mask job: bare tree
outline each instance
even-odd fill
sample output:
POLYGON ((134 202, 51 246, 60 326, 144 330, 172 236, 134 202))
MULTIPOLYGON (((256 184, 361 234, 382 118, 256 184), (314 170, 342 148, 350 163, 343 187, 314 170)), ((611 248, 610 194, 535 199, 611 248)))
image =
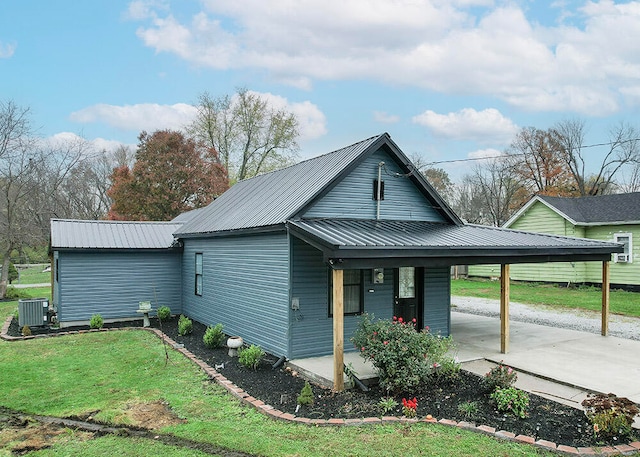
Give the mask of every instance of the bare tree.
POLYGON ((207 93, 200 94, 197 107, 198 111, 195 121, 186 129, 189 134, 209 147, 217 151, 231 183, 292 164, 297 155, 298 122, 294 114, 282 109, 276 109, 269 104, 268 100, 255 93, 242 88, 233 97, 227 96, 215 99, 207 93))
POLYGON ((640 161, 640 150, 639 133, 634 127, 623 122, 612 128, 610 132, 609 142, 599 145, 605 148, 604 154, 596 173, 592 175, 586 175, 586 165, 584 140, 585 136, 585 126, 582 120, 566 120, 558 123, 550 131, 555 141, 560 145, 561 155, 571 174, 578 194, 582 196, 603 194, 615 184, 614 178, 626 166, 635 164, 640 161))

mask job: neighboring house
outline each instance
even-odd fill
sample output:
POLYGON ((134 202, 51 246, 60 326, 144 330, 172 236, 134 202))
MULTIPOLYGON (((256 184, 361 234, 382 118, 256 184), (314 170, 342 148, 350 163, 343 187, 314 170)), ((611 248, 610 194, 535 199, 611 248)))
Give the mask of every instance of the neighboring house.
MULTIPOLYGON (((257 344, 270 353, 290 359, 341 353, 358 322, 358 316, 364 312, 386 319, 396 315, 446 336, 450 330, 450 266, 459 264, 537 262, 571 259, 604 261, 621 248, 617 244, 463 224, 386 133, 289 167, 239 182, 205 208, 183 214, 174 221, 180 224, 172 234, 183 248, 179 256, 165 244, 165 255, 180 257, 180 267, 173 266, 174 278, 164 274, 155 284, 181 280, 172 293, 179 295, 172 302, 163 295, 153 300, 208 325, 223 323, 225 333, 242 336, 246 342, 257 344), (333 313, 334 306, 343 308, 343 313, 333 313)), ((102 276, 99 290, 108 292, 94 303, 92 279, 100 257, 109 251, 94 251, 87 258, 75 257, 75 272, 85 272, 85 280, 65 285, 67 263, 58 264, 60 273, 58 305, 64 321, 67 295, 74 288, 91 306, 91 312, 97 312, 112 299, 119 300, 134 278, 128 278, 130 270, 142 270, 143 257, 134 266, 114 256, 108 263, 118 264, 123 273, 111 283, 102 276)), ((130 310, 135 310, 138 300, 150 300, 146 290, 128 297, 130 310)), ((135 257, 135 253, 125 249, 121 254, 135 257)), ((348 342, 343 350, 354 350, 348 342)), ((53 253, 59 250, 52 241, 53 253)))
POLYGON ((51 223, 51 251, 53 267, 53 304, 62 327, 88 322, 93 314, 100 314, 107 321, 141 318, 136 312, 140 301, 150 301, 154 303, 170 304, 176 312, 180 312, 181 294, 181 248, 172 235, 182 224, 173 222, 143 222, 97 221, 53 219, 51 223))
MULTIPOLYGON (((535 196, 504 224, 505 228, 550 234, 576 237, 620 243, 624 245, 624 252, 613 254, 610 275, 611 287, 618 287, 632 290, 640 288, 640 193, 633 193, 582 197, 578 198, 564 197, 535 196)), ((598 262, 572 262, 526 264, 514 265, 511 269, 511 278, 515 280, 547 282, 570 284, 602 284, 601 266, 598 262)), ((494 277, 499 276, 500 270, 499 264, 469 267, 469 276, 494 277)))

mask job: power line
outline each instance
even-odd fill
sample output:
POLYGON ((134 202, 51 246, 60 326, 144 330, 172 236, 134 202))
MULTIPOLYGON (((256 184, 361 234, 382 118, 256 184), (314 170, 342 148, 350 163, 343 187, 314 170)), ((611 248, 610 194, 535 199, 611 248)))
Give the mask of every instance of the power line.
MULTIPOLYGON (((425 166, 449 163, 465 162, 483 160, 500 159, 509 157, 522 156, 530 154, 528 153, 515 153, 513 154, 509 154, 503 155, 482 157, 459 159, 448 160, 429 162, 425 164, 425 166)), ((615 141, 610 142, 587 145, 580 146, 580 149, 584 149, 589 148, 603 146, 609 146, 615 144, 621 144, 636 141, 640 141, 640 138, 633 138, 617 142, 615 141)))

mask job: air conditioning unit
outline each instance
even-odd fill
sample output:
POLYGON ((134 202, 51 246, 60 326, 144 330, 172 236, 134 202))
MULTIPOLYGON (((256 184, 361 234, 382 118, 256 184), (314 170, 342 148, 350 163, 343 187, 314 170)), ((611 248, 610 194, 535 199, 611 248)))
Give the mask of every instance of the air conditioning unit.
POLYGON ((45 298, 38 298, 34 299, 20 299, 18 305, 19 318, 18 321, 20 327, 27 326, 31 327, 34 326, 41 326, 49 324, 48 320, 49 300, 45 298))
POLYGON ((629 262, 630 261, 630 257, 629 254, 616 254, 616 262, 621 263, 629 262))

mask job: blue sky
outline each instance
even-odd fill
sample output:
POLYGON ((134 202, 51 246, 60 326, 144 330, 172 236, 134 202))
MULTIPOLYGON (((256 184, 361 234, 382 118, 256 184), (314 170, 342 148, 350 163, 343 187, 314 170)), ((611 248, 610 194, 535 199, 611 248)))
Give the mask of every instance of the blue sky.
MULTIPOLYGON (((205 90, 214 96, 232 94, 239 86, 260 93, 297 114, 301 126, 300 158, 311 157, 386 131, 405 152, 431 162, 495 155, 506 148, 520 127, 548 128, 559 120, 581 118, 588 127, 587 143, 607 142, 609 130, 622 120, 640 127, 640 2, 585 1, 397 0, 143 0, 139 1, 3 0, 0 4, 0 98, 31 108, 33 124, 41 137, 80 135, 101 148, 113 148, 120 143, 135 145, 139 131, 181 127, 190 121, 197 96, 205 90)), ((439 165, 456 178, 469 169, 472 161, 439 165)), ((591 148, 594 164, 604 150, 591 148)))

